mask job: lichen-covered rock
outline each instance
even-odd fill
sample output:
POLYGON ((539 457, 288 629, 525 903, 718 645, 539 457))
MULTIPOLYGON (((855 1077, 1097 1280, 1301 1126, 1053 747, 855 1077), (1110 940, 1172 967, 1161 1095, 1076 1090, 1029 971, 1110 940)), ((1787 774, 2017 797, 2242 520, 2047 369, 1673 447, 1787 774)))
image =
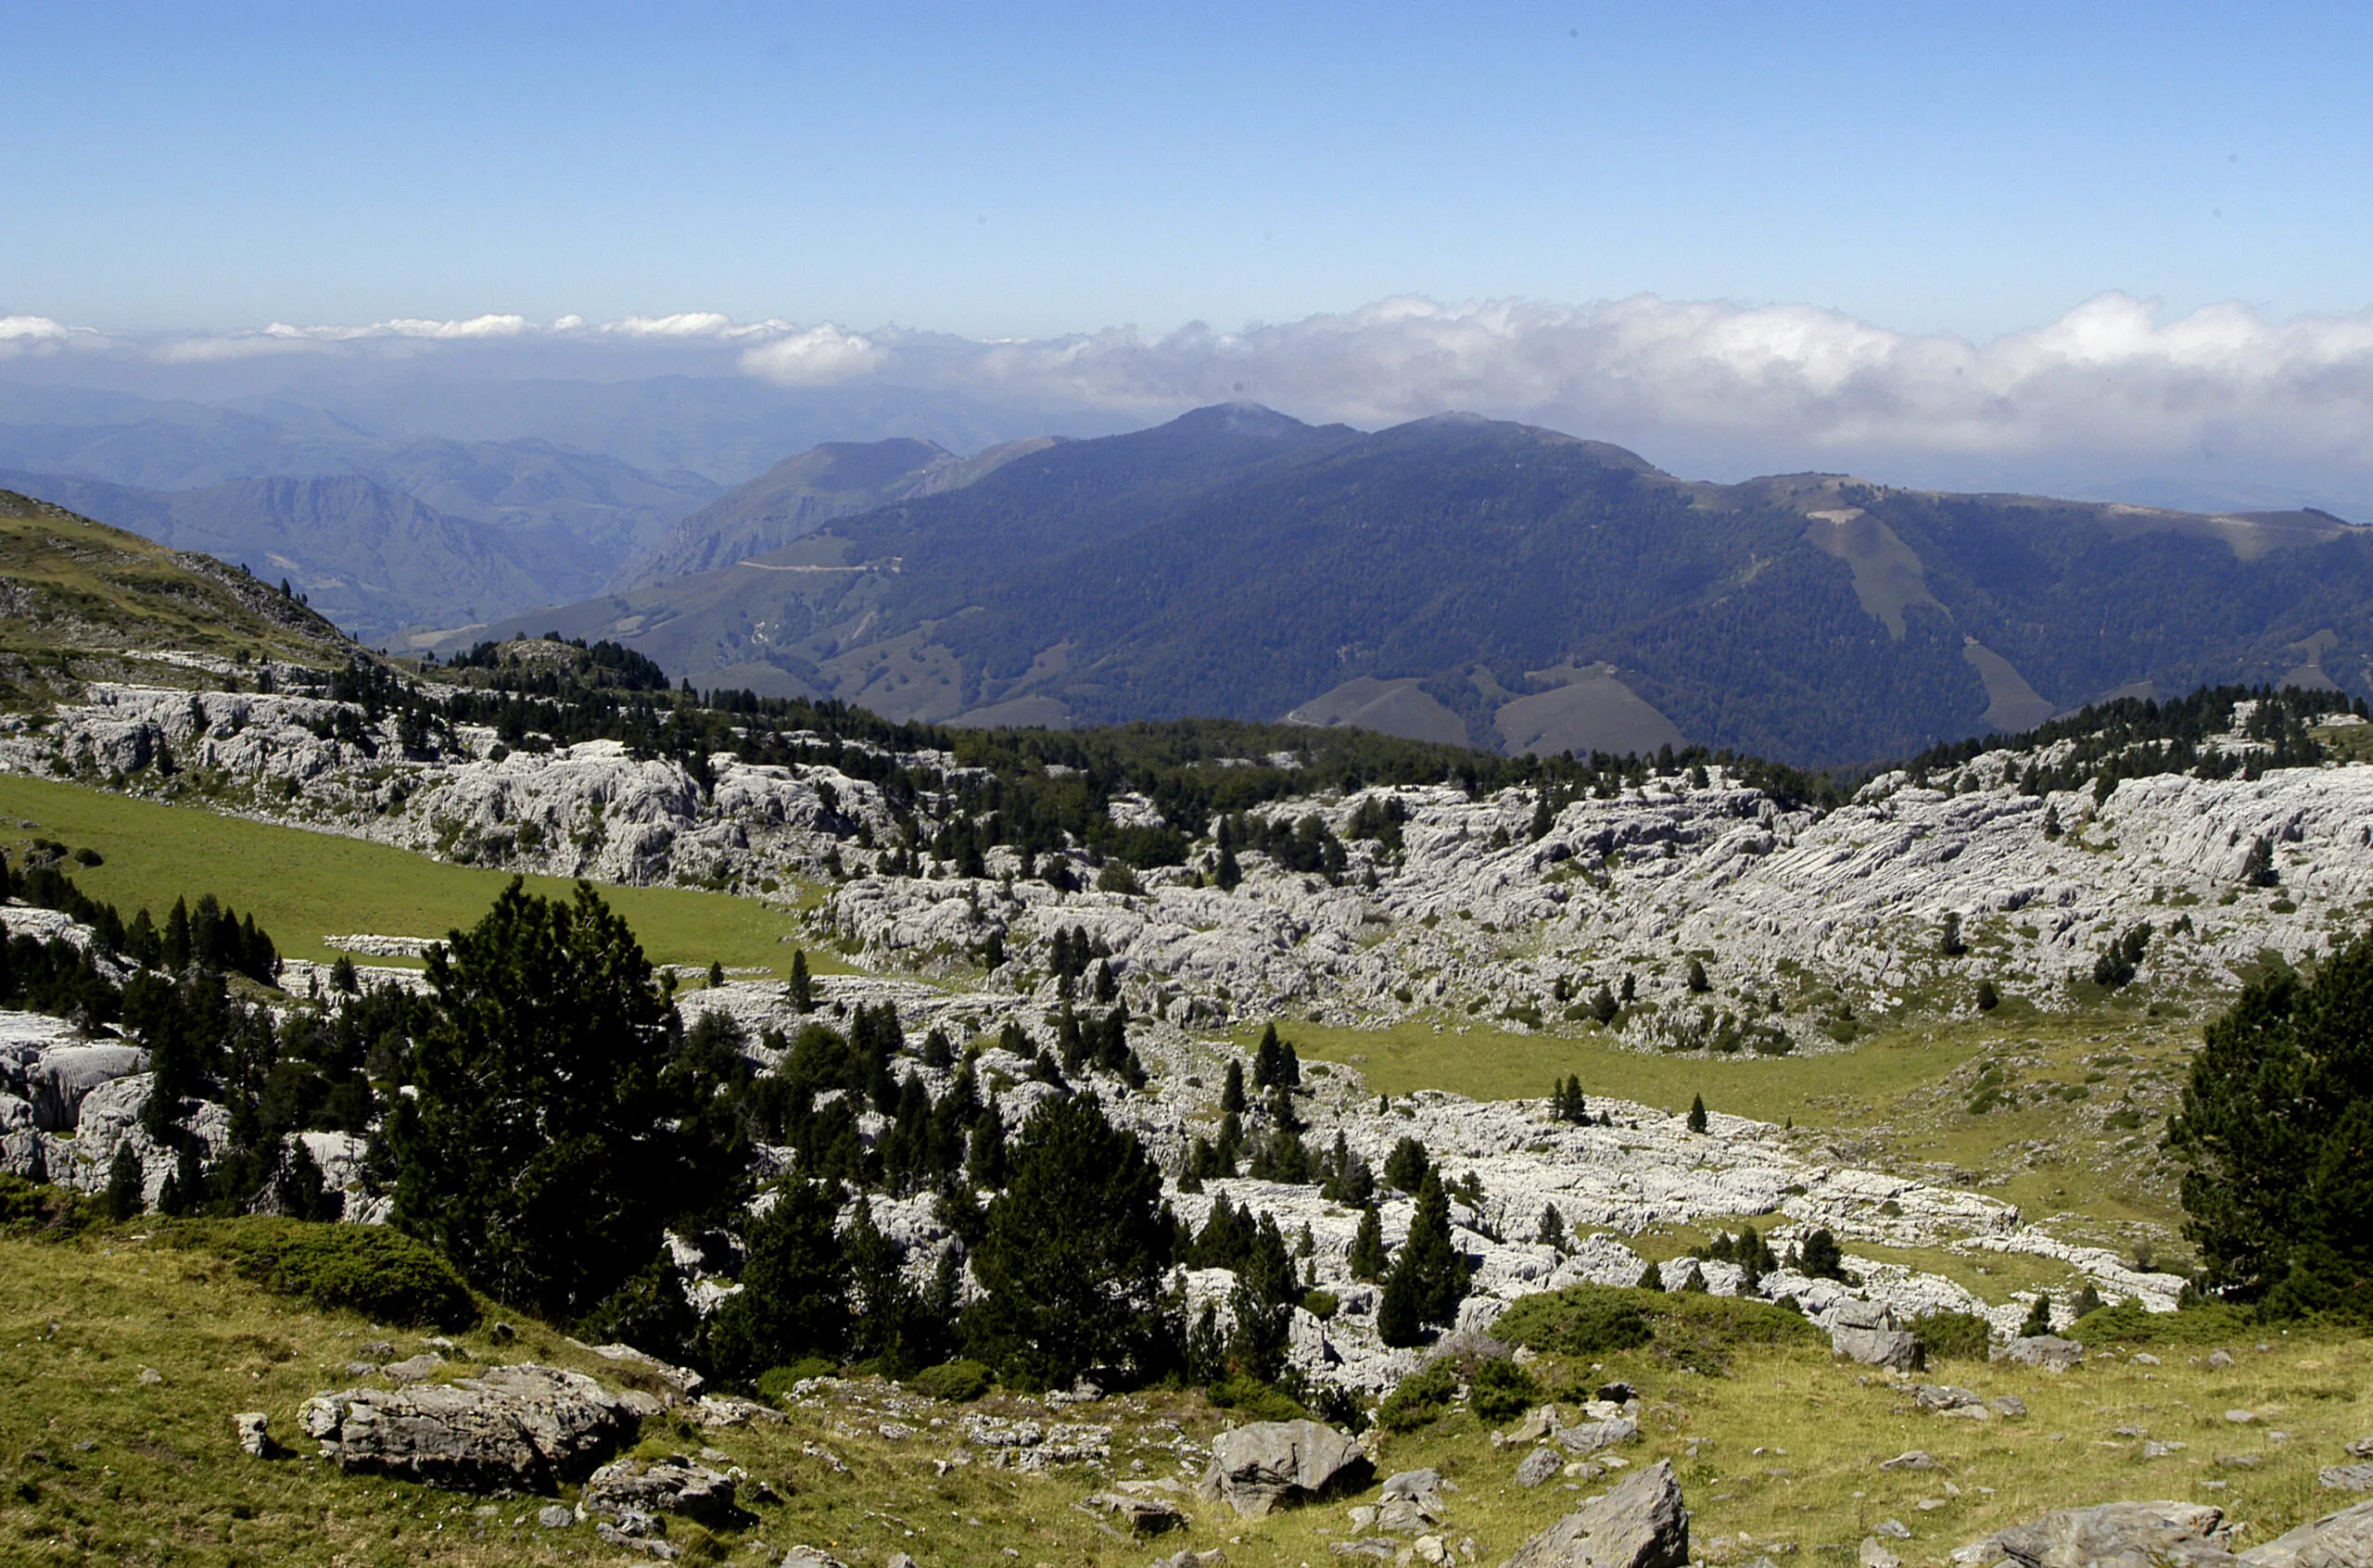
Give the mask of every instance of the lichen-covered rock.
POLYGON ((678 1454, 658 1460, 619 1459, 599 1468, 586 1482, 577 1509, 580 1518, 615 1520, 630 1513, 679 1515, 715 1528, 736 1528, 752 1522, 754 1517, 738 1506, 736 1481, 730 1476, 678 1454))
POLYGON ((1506 1568, 1681 1568, 1689 1562, 1689 1515, 1669 1461, 1662 1461, 1628 1477, 1604 1496, 1592 1498, 1564 1519, 1525 1542, 1510 1559, 1506 1568))
POLYGON ((2055 1335, 2034 1335, 2014 1338, 1990 1351, 1990 1359, 2057 1372, 2066 1371, 2081 1363, 2085 1354, 2085 1346, 2055 1335))
POLYGON ((387 1391, 358 1388, 319 1395, 306 1401, 298 1412, 299 1428, 320 1444, 320 1455, 348 1471, 387 1474, 463 1489, 501 1493, 550 1492, 562 1483, 581 1480, 634 1435, 639 1420, 617 1396, 582 1373, 522 1363, 449 1384, 420 1384, 387 1391))
POLYGON ((2365 1568, 2373 1562, 2373 1501, 2367 1501, 2303 1524, 2272 1541, 2241 1554, 2241 1561, 2251 1568, 2365 1568))
POLYGON ((1363 1486, 1374 1472, 1357 1441, 1323 1424, 1306 1420, 1254 1423, 1225 1432, 1212 1441, 1212 1459, 1199 1489, 1205 1498, 1227 1502, 1240 1517, 1262 1517, 1275 1510, 1319 1500, 1338 1491, 1363 1486))
POLYGON ((2219 1508, 2173 1501, 2112 1503, 2059 1511, 2005 1530, 1952 1554, 1955 1562, 1972 1568, 2008 1562, 2021 1568, 2232 1568, 2231 1536, 2219 1508))

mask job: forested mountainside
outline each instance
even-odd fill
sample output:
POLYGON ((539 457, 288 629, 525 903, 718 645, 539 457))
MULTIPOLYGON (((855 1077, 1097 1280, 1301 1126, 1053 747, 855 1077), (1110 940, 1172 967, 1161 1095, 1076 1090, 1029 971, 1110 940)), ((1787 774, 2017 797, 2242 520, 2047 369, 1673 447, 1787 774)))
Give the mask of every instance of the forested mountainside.
POLYGON ((967 487, 831 522, 786 549, 713 573, 514 618, 488 633, 617 638, 698 683, 844 699, 902 718, 1085 725, 1192 714, 1357 724, 1499 751, 1623 751, 1676 740, 1821 765, 1867 762, 1991 729, 2014 729, 2113 692, 2169 693, 2219 681, 2373 688, 2373 538, 2317 512, 2207 516, 2102 504, 1905 491, 1836 475, 1794 475, 1721 486, 1678 480, 1621 449, 1524 426, 1445 416, 1364 436, 1241 405, 1204 410, 1156 429, 1030 452, 967 487))

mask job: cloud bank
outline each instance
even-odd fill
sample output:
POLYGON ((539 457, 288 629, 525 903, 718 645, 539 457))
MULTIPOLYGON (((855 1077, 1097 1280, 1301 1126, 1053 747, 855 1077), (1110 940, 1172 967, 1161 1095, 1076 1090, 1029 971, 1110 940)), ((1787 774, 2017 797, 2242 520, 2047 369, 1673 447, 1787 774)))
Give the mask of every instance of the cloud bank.
POLYGON ((881 385, 940 389, 995 403, 1160 418, 1186 407, 1240 397, 1307 418, 1374 425, 1462 409, 1641 445, 1650 453, 1809 468, 1884 456, 1970 464, 2102 466, 2129 473, 2216 461, 2266 477, 2292 468, 2360 476, 2373 495, 2373 312, 2274 319, 2233 303, 2171 316, 2151 301, 2113 292, 2084 302, 2048 324, 1986 341, 1898 332, 1826 309, 1669 300, 1651 296, 1579 306, 1515 299, 1452 305, 1413 297, 1226 333, 1198 324, 1159 335, 1121 327, 1050 339, 989 342, 888 326, 866 330, 693 311, 592 323, 576 315, 540 323, 509 313, 450 321, 397 319, 359 326, 270 326, 247 333, 114 335, 34 315, 0 316, 0 360, 100 359, 171 365, 298 356, 371 362, 463 355, 475 373, 525 373, 565 350, 574 366, 597 354, 606 373, 635 373, 640 356, 669 355, 669 367, 803 388, 881 385))

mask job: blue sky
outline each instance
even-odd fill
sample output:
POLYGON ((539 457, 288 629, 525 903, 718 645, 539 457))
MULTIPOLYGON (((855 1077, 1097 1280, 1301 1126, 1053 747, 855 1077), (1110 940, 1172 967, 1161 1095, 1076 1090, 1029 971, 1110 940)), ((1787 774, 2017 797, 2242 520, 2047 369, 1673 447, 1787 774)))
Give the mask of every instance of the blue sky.
POLYGON ((2373 243, 2373 7, 2113 6, 0 6, 10 52, 0 310, 123 332, 519 312, 538 320, 691 310, 997 336, 1296 319, 1400 295, 1584 302, 1634 296, 1819 305, 1897 330, 1979 338, 2043 323, 2105 289, 2162 300, 2169 312, 2235 299, 2271 318, 2366 310, 2373 243))

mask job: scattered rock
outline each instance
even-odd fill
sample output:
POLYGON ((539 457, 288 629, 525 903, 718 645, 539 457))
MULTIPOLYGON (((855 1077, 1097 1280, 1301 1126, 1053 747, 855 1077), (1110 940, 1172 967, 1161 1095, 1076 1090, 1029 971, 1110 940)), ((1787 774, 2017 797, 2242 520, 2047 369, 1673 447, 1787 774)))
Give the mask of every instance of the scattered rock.
POLYGON ((1110 1491, 1090 1495, 1081 1506, 1087 1511, 1110 1515, 1136 1535, 1145 1536, 1161 1534, 1186 1524, 1185 1513, 1174 1504, 1158 1498, 1110 1491))
POLYGON ((388 1474, 462 1489, 548 1492, 563 1482, 582 1478, 635 1435, 639 1421, 616 1396, 585 1374, 528 1364, 492 1369, 479 1377, 383 1391, 359 1388, 319 1395, 306 1401, 298 1413, 300 1428, 320 1444, 321 1456, 349 1471, 388 1474))
POLYGON ((400 1385, 426 1382, 437 1376, 446 1365, 444 1359, 433 1353, 423 1353, 405 1359, 386 1364, 378 1370, 400 1385))
POLYGON ((2179 1441, 2149 1440, 2143 1444, 2142 1454, 2145 1459, 2164 1458, 2185 1449, 2187 1445, 2179 1441))
POLYGON ((2227 1351, 2219 1349, 2211 1353, 2206 1359, 2207 1366, 2215 1369, 2229 1368, 2235 1364, 2234 1358, 2227 1351))
POLYGON ((672 1512, 715 1528, 734 1529, 754 1522, 754 1517, 738 1506, 736 1482, 727 1474, 676 1455, 654 1461, 622 1459, 600 1467, 587 1482, 577 1508, 581 1517, 616 1519, 630 1511, 651 1515, 672 1512))
POLYGON ((269 1458, 273 1450, 273 1445, 268 1434, 268 1415, 264 1412, 240 1412, 233 1417, 238 1447, 250 1457, 260 1459, 269 1458))
POLYGON ((161 1385, 164 1380, 161 1373, 153 1368, 141 1367, 137 1374, 137 1382, 145 1385, 161 1385))
POLYGON ((1361 1539, 1331 1543, 1329 1549, 1333 1555, 1342 1558, 1361 1557, 1380 1560, 1395 1556, 1396 1547, 1390 1539, 1379 1537, 1369 1537, 1361 1539))
POLYGON ((2373 1436, 2366 1436, 2353 1441, 2346 1445, 2345 1451, 2353 1457, 2369 1460, 2373 1460, 2373 1436))
MULTIPOLYGON (((1198 1550, 1185 1549, 1168 1558, 1156 1560, 1149 1568, 1218 1568, 1226 1562, 1225 1554, 1217 1549, 1198 1550)), ((792 1568, 787 1560, 784 1568, 792 1568)))
POLYGON ((1874 1536, 1866 1536, 1860 1544, 1859 1554, 1859 1568, 1901 1568, 1901 1559, 1874 1536))
POLYGON ((1917 1385, 1913 1390, 1915 1402, 1920 1410, 1940 1413, 1971 1409, 1985 1412, 1987 1408, 1984 1397, 1970 1389, 1949 1385, 1917 1385))
POLYGON ((2247 1568, 2361 1568, 2373 1562, 2373 1502, 2367 1502, 2317 1519, 2240 1556, 2247 1568))
POLYGON ((1638 1435, 1638 1423, 1630 1417, 1620 1417, 1613 1420, 1585 1423, 1558 1430, 1555 1435, 1558 1443, 1576 1455, 1587 1455, 1631 1441, 1638 1435))
POLYGON ((1306 1421, 1258 1423, 1221 1434, 1212 1443, 1212 1459, 1199 1486, 1202 1496, 1227 1501, 1240 1517, 1262 1517, 1281 1506, 1295 1506, 1365 1484, 1374 1470, 1354 1440, 1320 1423, 1306 1421))
POLYGON ((840 1561, 818 1549, 805 1545, 796 1545, 790 1549, 780 1562, 778 1568, 846 1568, 840 1561))
POLYGON ((2029 1411, 2024 1401, 2017 1396, 1997 1396, 1988 1401, 1988 1406, 1995 1413, 2007 1419, 2024 1418, 2029 1411))
POLYGON ((1421 1532, 1426 1525, 1440 1523, 1442 1511, 1441 1493, 1450 1487, 1437 1470, 1428 1469, 1396 1473, 1386 1481, 1377 1520, 1377 1527, 1387 1532, 1407 1534, 1421 1532))
POLYGON ((2035 1368, 2052 1372, 2062 1372, 2081 1363, 2085 1356, 2085 1346, 2055 1335, 2047 1334, 2014 1338, 1989 1352, 1989 1359, 2035 1368))
POLYGON ((2318 1473, 2318 1485, 2329 1489, 2362 1492, 2373 1491, 2373 1463, 2324 1468, 2318 1473))
POLYGON ((1619 1483, 1605 1496, 1589 1500, 1565 1519, 1525 1542, 1510 1559, 1506 1568, 1681 1568, 1689 1562, 1688 1513, 1669 1461, 1661 1461, 1619 1483))
POLYGON ((1547 1448, 1537 1448, 1530 1452, 1519 1465, 1515 1474, 1516 1484, 1527 1488, 1536 1487, 1557 1476, 1562 1469, 1563 1461, 1556 1450, 1547 1448))
POLYGON ((539 1525, 545 1529, 562 1529, 569 1527, 576 1522, 574 1511, 566 1506, 556 1504, 548 1504, 539 1509, 535 1516, 539 1525))
POLYGON ((2014 1526, 1953 1554, 1955 1562, 1986 1565, 2008 1559, 2019 1568, 2233 1568, 2229 1534, 2216 1507, 2171 1501, 2113 1503, 2051 1513, 2037 1521, 2014 1526))
POLYGON ((1504 1432, 1494 1434, 1491 1439, 1495 1448, 1534 1443, 1548 1435, 1559 1423, 1556 1406, 1545 1405, 1533 1410, 1504 1432))
POLYGON ((1937 1462, 1931 1454, 1923 1450, 1910 1450, 1893 1459, 1881 1461, 1882 1470, 1908 1470, 1925 1471, 1938 1468, 1937 1462))
POLYGON ((1893 1519, 1883 1521, 1872 1529, 1874 1535, 1891 1539, 1905 1540, 1911 1538, 1911 1531, 1900 1522, 1893 1519))
POLYGON ((2148 1352, 2136 1352, 2131 1359, 2136 1365, 2157 1366, 2163 1364, 2160 1358, 2148 1352))
POLYGON ((2224 1412, 2224 1419, 2231 1423, 2241 1424, 2254 1423, 2258 1418, 2254 1411, 2245 1409, 2232 1409, 2224 1412))
POLYGON ((1834 1355, 1859 1363, 1901 1371, 1910 1371, 1920 1355, 1914 1334, 1898 1328, 1891 1309, 1884 1304, 1848 1299, 1836 1304, 1828 1316, 1834 1355))

